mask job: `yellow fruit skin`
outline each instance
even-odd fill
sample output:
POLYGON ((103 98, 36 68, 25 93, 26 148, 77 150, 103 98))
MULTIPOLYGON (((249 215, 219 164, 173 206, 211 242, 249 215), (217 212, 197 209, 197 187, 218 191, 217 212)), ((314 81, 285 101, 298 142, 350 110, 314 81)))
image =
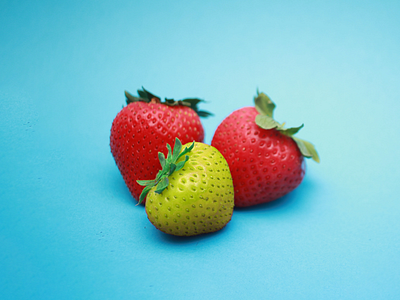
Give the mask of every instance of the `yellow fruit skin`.
MULTIPOLYGON (((232 179, 228 164, 224 158, 218 150, 212 146, 197 142, 195 142, 194 148, 188 153, 189 159, 185 164, 183 168, 169 176, 169 185, 161 194, 155 193, 156 188, 154 186, 148 194, 145 207, 148 218, 153 225, 158 229, 168 234, 179 236, 190 236, 213 232, 220 230, 231 220, 234 206, 234 192, 232 179)), ((182 147, 182 149, 191 145, 191 142, 182 147)))

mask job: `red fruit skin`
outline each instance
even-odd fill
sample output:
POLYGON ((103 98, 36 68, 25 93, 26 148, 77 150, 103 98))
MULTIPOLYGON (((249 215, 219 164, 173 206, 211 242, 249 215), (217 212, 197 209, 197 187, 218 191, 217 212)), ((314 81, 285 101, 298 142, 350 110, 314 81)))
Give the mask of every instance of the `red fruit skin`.
POLYGON ((199 142, 203 142, 204 138, 204 129, 196 112, 192 109, 188 107, 180 105, 174 106, 168 106, 164 104, 156 103, 134 102, 123 108, 117 115, 112 124, 110 138, 110 144, 111 152, 126 184, 133 197, 138 201, 141 193, 144 187, 137 184, 136 180, 154 180, 161 167, 158 157, 158 152, 163 152, 166 158, 168 151, 165 145, 169 144, 172 148, 175 143, 175 138, 178 137, 183 144, 194 141, 199 142))
POLYGON ((285 195, 295 189, 302 181, 305 174, 305 161, 297 145, 293 139, 285 135, 274 129, 267 130, 259 127, 255 122, 255 117, 259 114, 254 107, 245 107, 235 111, 226 118, 222 122, 217 129, 212 140, 211 145, 218 149, 227 161, 232 175, 235 195, 235 207, 246 207, 268 202, 275 200, 285 195))

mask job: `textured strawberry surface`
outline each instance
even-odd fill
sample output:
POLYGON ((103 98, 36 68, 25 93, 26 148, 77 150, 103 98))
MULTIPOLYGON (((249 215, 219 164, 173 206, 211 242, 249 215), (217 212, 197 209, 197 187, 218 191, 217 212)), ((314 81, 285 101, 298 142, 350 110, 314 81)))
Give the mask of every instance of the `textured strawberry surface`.
POLYGON ((275 200, 285 195, 295 189, 302 182, 305 172, 305 162, 301 153, 293 139, 280 133, 274 129, 265 130, 259 127, 255 122, 255 118, 258 113, 254 107, 246 107, 235 111, 226 118, 218 127, 215 133, 211 144, 220 151, 227 161, 232 175, 235 194, 235 206, 241 207, 250 206, 275 200))
POLYGON ((219 151, 213 147, 202 143, 195 143, 193 150, 187 154, 189 159, 182 169, 169 176, 169 186, 160 194, 155 192, 155 187, 150 191, 147 197, 146 210, 149 219, 156 228, 166 233, 179 236, 190 236, 213 232, 221 229, 231 220, 234 204, 234 196, 233 183, 228 164, 219 151))
POLYGON ((198 116, 193 109, 182 105, 170 106, 158 103, 154 103, 134 102, 123 108, 117 115, 113 122, 111 130, 110 141, 111 152, 127 186, 135 199, 138 200, 144 187, 137 184, 136 180, 149 180, 154 179, 157 173, 161 168, 158 158, 158 152, 163 152, 166 156, 167 152, 166 144, 174 145, 176 136, 184 143, 193 142, 193 141, 202 142, 204 138, 204 130, 198 116))

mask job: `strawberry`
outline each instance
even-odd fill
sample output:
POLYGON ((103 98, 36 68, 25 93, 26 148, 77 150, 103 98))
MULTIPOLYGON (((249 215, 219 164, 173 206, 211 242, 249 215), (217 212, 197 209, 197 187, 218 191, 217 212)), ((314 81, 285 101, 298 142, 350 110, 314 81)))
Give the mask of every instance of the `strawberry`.
POLYGON ((171 99, 167 99, 163 102, 156 96, 147 91, 143 87, 143 90, 138 90, 139 97, 135 97, 125 91, 127 105, 118 113, 112 124, 110 139, 110 146, 112 154, 126 184, 133 197, 138 200, 143 188, 135 181, 138 179, 150 179, 154 178, 158 170, 159 165, 157 153, 164 150, 167 143, 174 143, 175 137, 179 137, 184 143, 195 141, 201 142, 204 138, 204 130, 200 121, 199 116, 204 117, 211 115, 210 113, 197 110, 197 104, 203 100, 195 99, 185 99, 178 101, 171 99))
POLYGON ((250 206, 275 200, 294 190, 302 181, 305 174, 305 164, 304 157, 312 159, 319 163, 319 157, 313 145, 294 136, 303 126, 288 128, 273 119, 273 113, 275 105, 265 93, 258 94, 254 99, 256 107, 245 107, 235 111, 222 121, 215 132, 211 145, 220 151, 227 161, 232 175, 235 192, 235 206, 240 207, 250 206))
POLYGON ((137 182, 145 187, 140 197, 139 203, 147 197, 145 208, 148 218, 155 227, 165 233, 180 236, 190 236, 213 232, 220 230, 231 220, 234 204, 234 195, 232 178, 226 161, 219 151, 212 146, 197 142, 186 143, 182 152, 182 144, 177 138, 172 152, 168 143, 168 154, 167 158, 160 152, 159 157, 162 168, 154 180, 141 180, 137 182))

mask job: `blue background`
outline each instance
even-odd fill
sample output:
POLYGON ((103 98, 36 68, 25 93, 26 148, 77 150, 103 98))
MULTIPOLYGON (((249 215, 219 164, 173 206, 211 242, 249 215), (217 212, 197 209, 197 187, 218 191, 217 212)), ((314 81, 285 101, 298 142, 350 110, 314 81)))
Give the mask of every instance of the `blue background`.
POLYGON ((400 53, 400 1, 394 1, 127 1, 16 1, 2 0, 0 7, 0 299, 400 299, 400 247, 398 186, 400 177, 399 141, 400 53), (277 105, 275 119, 290 126, 306 125, 297 136, 315 143, 321 157, 321 165, 308 160, 306 177, 300 187, 280 200, 248 209, 236 209, 231 221, 225 229, 214 234, 188 238, 176 238, 157 231, 149 222, 142 206, 135 206, 110 153, 109 136, 112 121, 124 103, 124 89, 134 94, 142 86, 162 97, 199 97, 209 101, 200 108, 214 112, 215 116, 202 121, 210 144, 215 128, 232 110, 251 105, 257 88, 267 93, 277 105))

